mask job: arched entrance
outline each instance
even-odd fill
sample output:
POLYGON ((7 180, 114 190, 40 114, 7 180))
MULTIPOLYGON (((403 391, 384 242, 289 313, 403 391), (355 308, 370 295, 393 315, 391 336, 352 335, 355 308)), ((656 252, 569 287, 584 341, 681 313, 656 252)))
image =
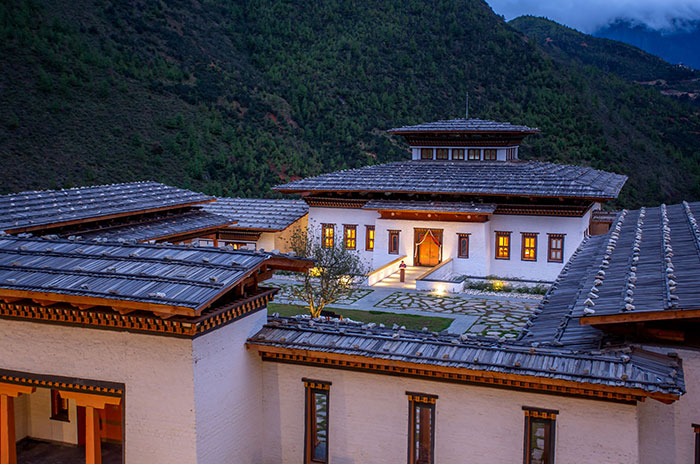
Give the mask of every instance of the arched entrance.
POLYGON ((441 262, 442 254, 442 237, 443 233, 442 229, 415 229, 414 236, 415 240, 414 253, 414 265, 419 266, 426 266, 433 267, 441 262))

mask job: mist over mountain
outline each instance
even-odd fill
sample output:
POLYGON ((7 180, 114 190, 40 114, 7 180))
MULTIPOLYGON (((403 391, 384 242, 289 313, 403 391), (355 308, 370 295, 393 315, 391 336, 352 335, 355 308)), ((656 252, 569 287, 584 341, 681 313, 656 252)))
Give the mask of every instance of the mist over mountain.
POLYGON ((683 64, 700 70, 700 20, 686 21, 678 20, 672 21, 670 29, 654 30, 644 24, 636 24, 628 20, 617 20, 609 25, 594 32, 595 37, 607 38, 620 41, 637 47, 645 51, 658 56, 673 64, 683 64))

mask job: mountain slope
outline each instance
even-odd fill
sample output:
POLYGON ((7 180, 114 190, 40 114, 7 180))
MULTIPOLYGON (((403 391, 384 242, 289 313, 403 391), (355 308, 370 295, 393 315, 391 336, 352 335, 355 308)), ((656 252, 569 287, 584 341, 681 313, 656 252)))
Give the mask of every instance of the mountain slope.
POLYGON ((678 28, 673 31, 659 31, 650 29, 643 25, 636 25, 624 20, 619 20, 593 33, 595 36, 624 42, 661 57, 673 64, 681 63, 694 68, 700 70, 700 21, 684 21, 674 25, 678 28))
POLYGON ((542 135, 530 138, 522 149, 524 157, 587 165, 631 176, 620 202, 627 205, 700 198, 700 117, 697 110, 599 69, 551 59, 540 47, 504 22, 481 0, 451 1, 386 0, 365 2, 287 0, 201 2, 186 0, 158 1, 62 0, 34 2, 10 0, 0 5, 0 159, 5 176, 0 188, 4 191, 143 179, 152 179, 218 195, 270 195, 269 186, 322 172, 407 158, 404 142, 383 132, 391 127, 463 115, 464 95, 470 93, 470 116, 510 121, 541 128, 542 135))

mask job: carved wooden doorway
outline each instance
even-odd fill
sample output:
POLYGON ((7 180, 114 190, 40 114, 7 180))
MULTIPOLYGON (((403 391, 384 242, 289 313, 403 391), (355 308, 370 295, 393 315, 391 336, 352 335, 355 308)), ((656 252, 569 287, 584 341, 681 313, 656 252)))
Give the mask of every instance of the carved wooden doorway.
POLYGON ((426 266, 433 267, 441 262, 442 254, 442 247, 443 229, 414 229, 414 265, 419 266, 426 266))

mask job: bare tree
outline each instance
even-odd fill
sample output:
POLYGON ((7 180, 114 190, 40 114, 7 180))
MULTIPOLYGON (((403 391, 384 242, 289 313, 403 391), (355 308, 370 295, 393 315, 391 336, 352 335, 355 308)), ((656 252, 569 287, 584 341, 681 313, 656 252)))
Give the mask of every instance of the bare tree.
MULTIPOLYGON (((346 249, 341 240, 333 240, 324 244, 310 236, 305 229, 297 228, 292 234, 288 241, 291 249, 299 256, 313 259, 316 266, 303 274, 299 274, 300 285, 292 287, 292 293, 295 298, 304 302, 312 317, 320 317, 322 311, 325 307, 350 293, 366 276, 367 269, 363 264, 357 251, 346 249)), ((309 229, 313 229, 310 224, 309 229)))

